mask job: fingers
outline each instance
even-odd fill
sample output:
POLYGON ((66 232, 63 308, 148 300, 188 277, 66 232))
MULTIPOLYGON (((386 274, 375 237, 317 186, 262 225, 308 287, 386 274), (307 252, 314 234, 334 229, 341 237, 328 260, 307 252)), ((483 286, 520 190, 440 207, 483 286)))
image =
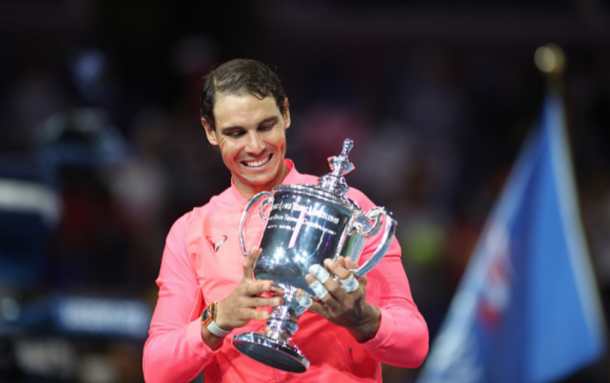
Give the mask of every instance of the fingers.
POLYGON ((312 298, 310 294, 300 289, 298 289, 296 296, 297 301, 301 307, 302 307, 306 309, 312 306, 313 302, 312 298))
POLYGON ((309 271, 315 278, 310 275, 306 275, 306 280, 317 298, 322 299, 327 296, 328 290, 324 285, 330 278, 330 273, 320 265, 316 264, 310 266, 309 271))
POLYGON ((337 263, 342 267, 347 270, 349 270, 349 274, 347 278, 339 278, 339 282, 343 290, 348 294, 358 289, 359 285, 359 281, 356 277, 354 271, 359 267, 351 258, 347 258, 339 257, 337 263))
POLYGON ((244 258, 243 264, 244 278, 249 280, 253 280, 253 274, 254 266, 258 257, 262 251, 262 249, 257 247, 253 247, 249 252, 245 259, 244 258))
POLYGON ((307 281, 317 298, 328 304, 333 304, 327 296, 329 292, 335 300, 342 302, 347 298, 347 294, 354 292, 360 287, 360 278, 356 278, 347 267, 356 265, 353 261, 340 257, 336 262, 329 259, 325 260, 324 264, 325 268, 319 265, 312 265, 309 270, 310 274, 305 277, 307 281), (330 278, 330 271, 338 278, 330 278))
POLYGON ((344 291, 349 294, 350 293, 358 289, 359 285, 359 284, 354 275, 354 274, 350 273, 348 277, 348 278, 339 280, 341 286, 344 291))
POLYGON ((245 313, 244 313, 243 317, 252 320, 265 320, 269 318, 271 314, 267 311, 261 310, 250 309, 245 313))
POLYGON ((277 297, 268 298, 256 297, 251 298, 245 298, 247 302, 245 302, 247 307, 274 307, 279 306, 283 304, 283 298, 277 297))
POLYGON ((233 294, 224 300, 218 302, 217 311, 217 317, 216 322, 219 327, 226 329, 231 329, 243 326, 251 320, 264 320, 269 318, 269 312, 261 308, 281 306, 284 302, 284 298, 276 296, 270 297, 244 296, 240 294, 233 294))
POLYGON ((338 261, 337 261, 340 265, 348 270, 353 271, 358 269, 359 265, 350 258, 339 257, 338 261))
POLYGON ((339 281, 344 290, 347 292, 353 291, 360 286, 366 286, 367 279, 366 276, 358 276, 354 271, 358 269, 359 265, 350 258, 339 257, 336 263, 334 263, 340 267, 334 266, 332 260, 325 260, 325 266, 328 262, 328 267, 333 273, 339 277, 339 281))
POLYGON ((328 308, 322 303, 318 300, 313 299, 315 300, 312 300, 312 304, 310 305, 309 310, 318 314, 326 318, 330 318, 331 314, 328 308))
POLYGON ((239 318, 240 323, 244 322, 242 325, 252 320, 267 320, 270 316, 270 312, 263 310, 258 310, 254 308, 240 308, 235 311, 234 317, 239 318))
POLYGON ((333 299, 322 299, 323 302, 330 307, 335 310, 339 310, 340 302, 345 302, 348 298, 347 293, 342 289, 340 283, 337 281, 348 278, 351 273, 343 267, 336 262, 330 259, 326 259, 324 262, 324 266, 338 278, 329 278, 324 285, 329 292, 333 299))
POLYGON ((313 291, 316 298, 320 299, 324 299, 328 294, 328 289, 318 280, 313 276, 313 275, 309 274, 305 277, 309 285, 309 286, 313 291))
POLYGON ((332 273, 339 277, 339 279, 345 279, 349 277, 352 273, 347 268, 345 264, 346 262, 345 258, 339 257, 338 261, 336 262, 330 259, 326 259, 324 262, 325 267, 329 269, 332 273))
POLYGON ((284 303, 284 299, 280 297, 271 297, 267 298, 261 297, 242 297, 239 302, 241 307, 238 311, 237 317, 242 321, 248 322, 250 320, 264 320, 268 319, 270 315, 269 311, 257 309, 257 308, 270 307, 275 307, 280 306, 284 303))
POLYGON ((261 280, 259 281, 255 281, 248 283, 243 283, 242 286, 243 290, 242 291, 244 296, 252 296, 259 295, 263 293, 273 291, 274 281, 261 280))
POLYGON ((325 268, 320 265, 316 264, 310 266, 309 271, 312 275, 314 275, 319 282, 323 284, 325 284, 328 280, 330 278, 330 274, 325 268))

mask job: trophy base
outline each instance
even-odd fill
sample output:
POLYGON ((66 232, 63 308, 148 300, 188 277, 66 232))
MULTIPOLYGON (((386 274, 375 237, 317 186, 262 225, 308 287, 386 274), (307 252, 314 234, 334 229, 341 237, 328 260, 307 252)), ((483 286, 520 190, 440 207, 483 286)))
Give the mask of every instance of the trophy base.
POLYGON ((234 336, 232 343, 243 354, 261 363, 280 370, 295 373, 302 373, 306 371, 310 363, 296 346, 287 341, 282 341, 274 339, 260 332, 251 332, 234 336))

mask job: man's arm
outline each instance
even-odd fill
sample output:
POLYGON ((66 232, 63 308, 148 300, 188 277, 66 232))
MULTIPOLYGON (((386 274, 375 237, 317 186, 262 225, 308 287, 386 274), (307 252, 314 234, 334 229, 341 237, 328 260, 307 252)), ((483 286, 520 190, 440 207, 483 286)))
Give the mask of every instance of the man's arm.
MULTIPOLYGON (((414 368, 422 363, 428 351, 428 332, 426 323, 412 300, 407 278, 400 260, 400 247, 394 237, 392 245, 384 258, 367 276, 358 278, 359 286, 354 292, 346 293, 337 282, 329 277, 324 284, 329 293, 320 298, 315 298, 311 310, 321 315, 334 324, 346 328, 371 356, 380 362, 396 366, 414 368)), ((350 275, 349 269, 355 268, 349 261, 340 258, 338 262, 325 261, 326 269, 344 280, 350 275)), ((307 275, 309 285, 316 280, 313 275, 307 275)))
MULTIPOLYGON (((159 297, 151 323, 149 334, 144 350, 143 362, 144 374, 147 382, 174 382, 189 381, 199 374, 210 361, 215 352, 223 346, 224 338, 214 335, 201 323, 200 316, 204 307, 204 301, 195 271, 188 259, 185 241, 189 218, 183 217, 173 226, 167 239, 157 283, 159 287, 159 297)), ((254 280, 252 271, 256 259, 260 253, 260 249, 252 249, 243 262, 244 277, 231 294, 217 303, 216 325, 228 331, 246 325, 252 320, 268 319, 268 311, 257 310, 258 307, 273 307, 283 304, 282 296, 260 297, 263 292, 277 293, 272 281, 254 280)))
POLYGON ((186 255, 185 238, 188 219, 188 215, 178 220, 171 229, 167 239, 157 283, 159 287, 159 294, 157 303, 150 326, 149 337, 144 347, 143 364, 144 377, 147 382, 188 382, 198 375, 210 361, 213 350, 203 342, 201 332, 201 322, 199 318, 203 308, 203 298, 195 273, 190 264, 186 255))
POLYGON ((400 367, 416 368, 423 362, 427 354, 429 346, 429 336, 426 322, 413 301, 407 277, 400 258, 401 250, 395 237, 391 246, 383 260, 368 275, 367 301, 379 308, 381 319, 379 328, 374 338, 362 344, 364 348, 369 354, 380 362, 400 367))
MULTIPOLYGON (((359 285, 355 291, 346 293, 337 282, 329 277, 323 285, 329 293, 321 299, 314 298, 314 303, 310 309, 335 324, 346 328, 371 356, 381 362, 401 367, 418 367, 427 355, 429 344, 427 325, 413 301, 408 280, 401 261, 401 250, 397 240, 394 238, 384 258, 364 277, 358 279, 359 285)), ((345 280, 355 266, 347 264, 348 260, 339 259, 337 263, 327 259, 324 266, 327 270, 345 280)), ((369 259, 376 249, 381 237, 381 233, 368 240, 361 256, 361 263, 369 259)), ((366 211, 375 206, 365 195, 355 189, 351 189, 349 197, 355 200, 366 211)), ((306 278, 310 284, 316 281, 316 276, 310 274, 306 278)))

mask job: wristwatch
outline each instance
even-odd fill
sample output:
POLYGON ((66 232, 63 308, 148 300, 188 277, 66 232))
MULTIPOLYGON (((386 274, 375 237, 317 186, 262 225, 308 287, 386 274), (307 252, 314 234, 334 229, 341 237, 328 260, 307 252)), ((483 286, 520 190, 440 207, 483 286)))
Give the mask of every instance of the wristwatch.
POLYGON ((217 302, 214 302, 204 310, 201 318, 203 326, 207 327, 208 331, 214 335, 218 337, 224 337, 230 334, 232 330, 225 330, 218 326, 215 322, 217 311, 217 302))

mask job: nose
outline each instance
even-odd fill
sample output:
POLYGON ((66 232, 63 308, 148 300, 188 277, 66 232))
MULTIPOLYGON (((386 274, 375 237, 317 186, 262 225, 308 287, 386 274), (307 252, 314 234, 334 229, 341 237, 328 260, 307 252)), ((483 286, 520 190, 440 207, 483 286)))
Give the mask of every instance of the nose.
POLYGON ((246 145, 245 149, 248 154, 256 155, 262 153, 265 148, 265 142, 261 138, 258 132, 250 132, 248 136, 248 141, 246 145))

